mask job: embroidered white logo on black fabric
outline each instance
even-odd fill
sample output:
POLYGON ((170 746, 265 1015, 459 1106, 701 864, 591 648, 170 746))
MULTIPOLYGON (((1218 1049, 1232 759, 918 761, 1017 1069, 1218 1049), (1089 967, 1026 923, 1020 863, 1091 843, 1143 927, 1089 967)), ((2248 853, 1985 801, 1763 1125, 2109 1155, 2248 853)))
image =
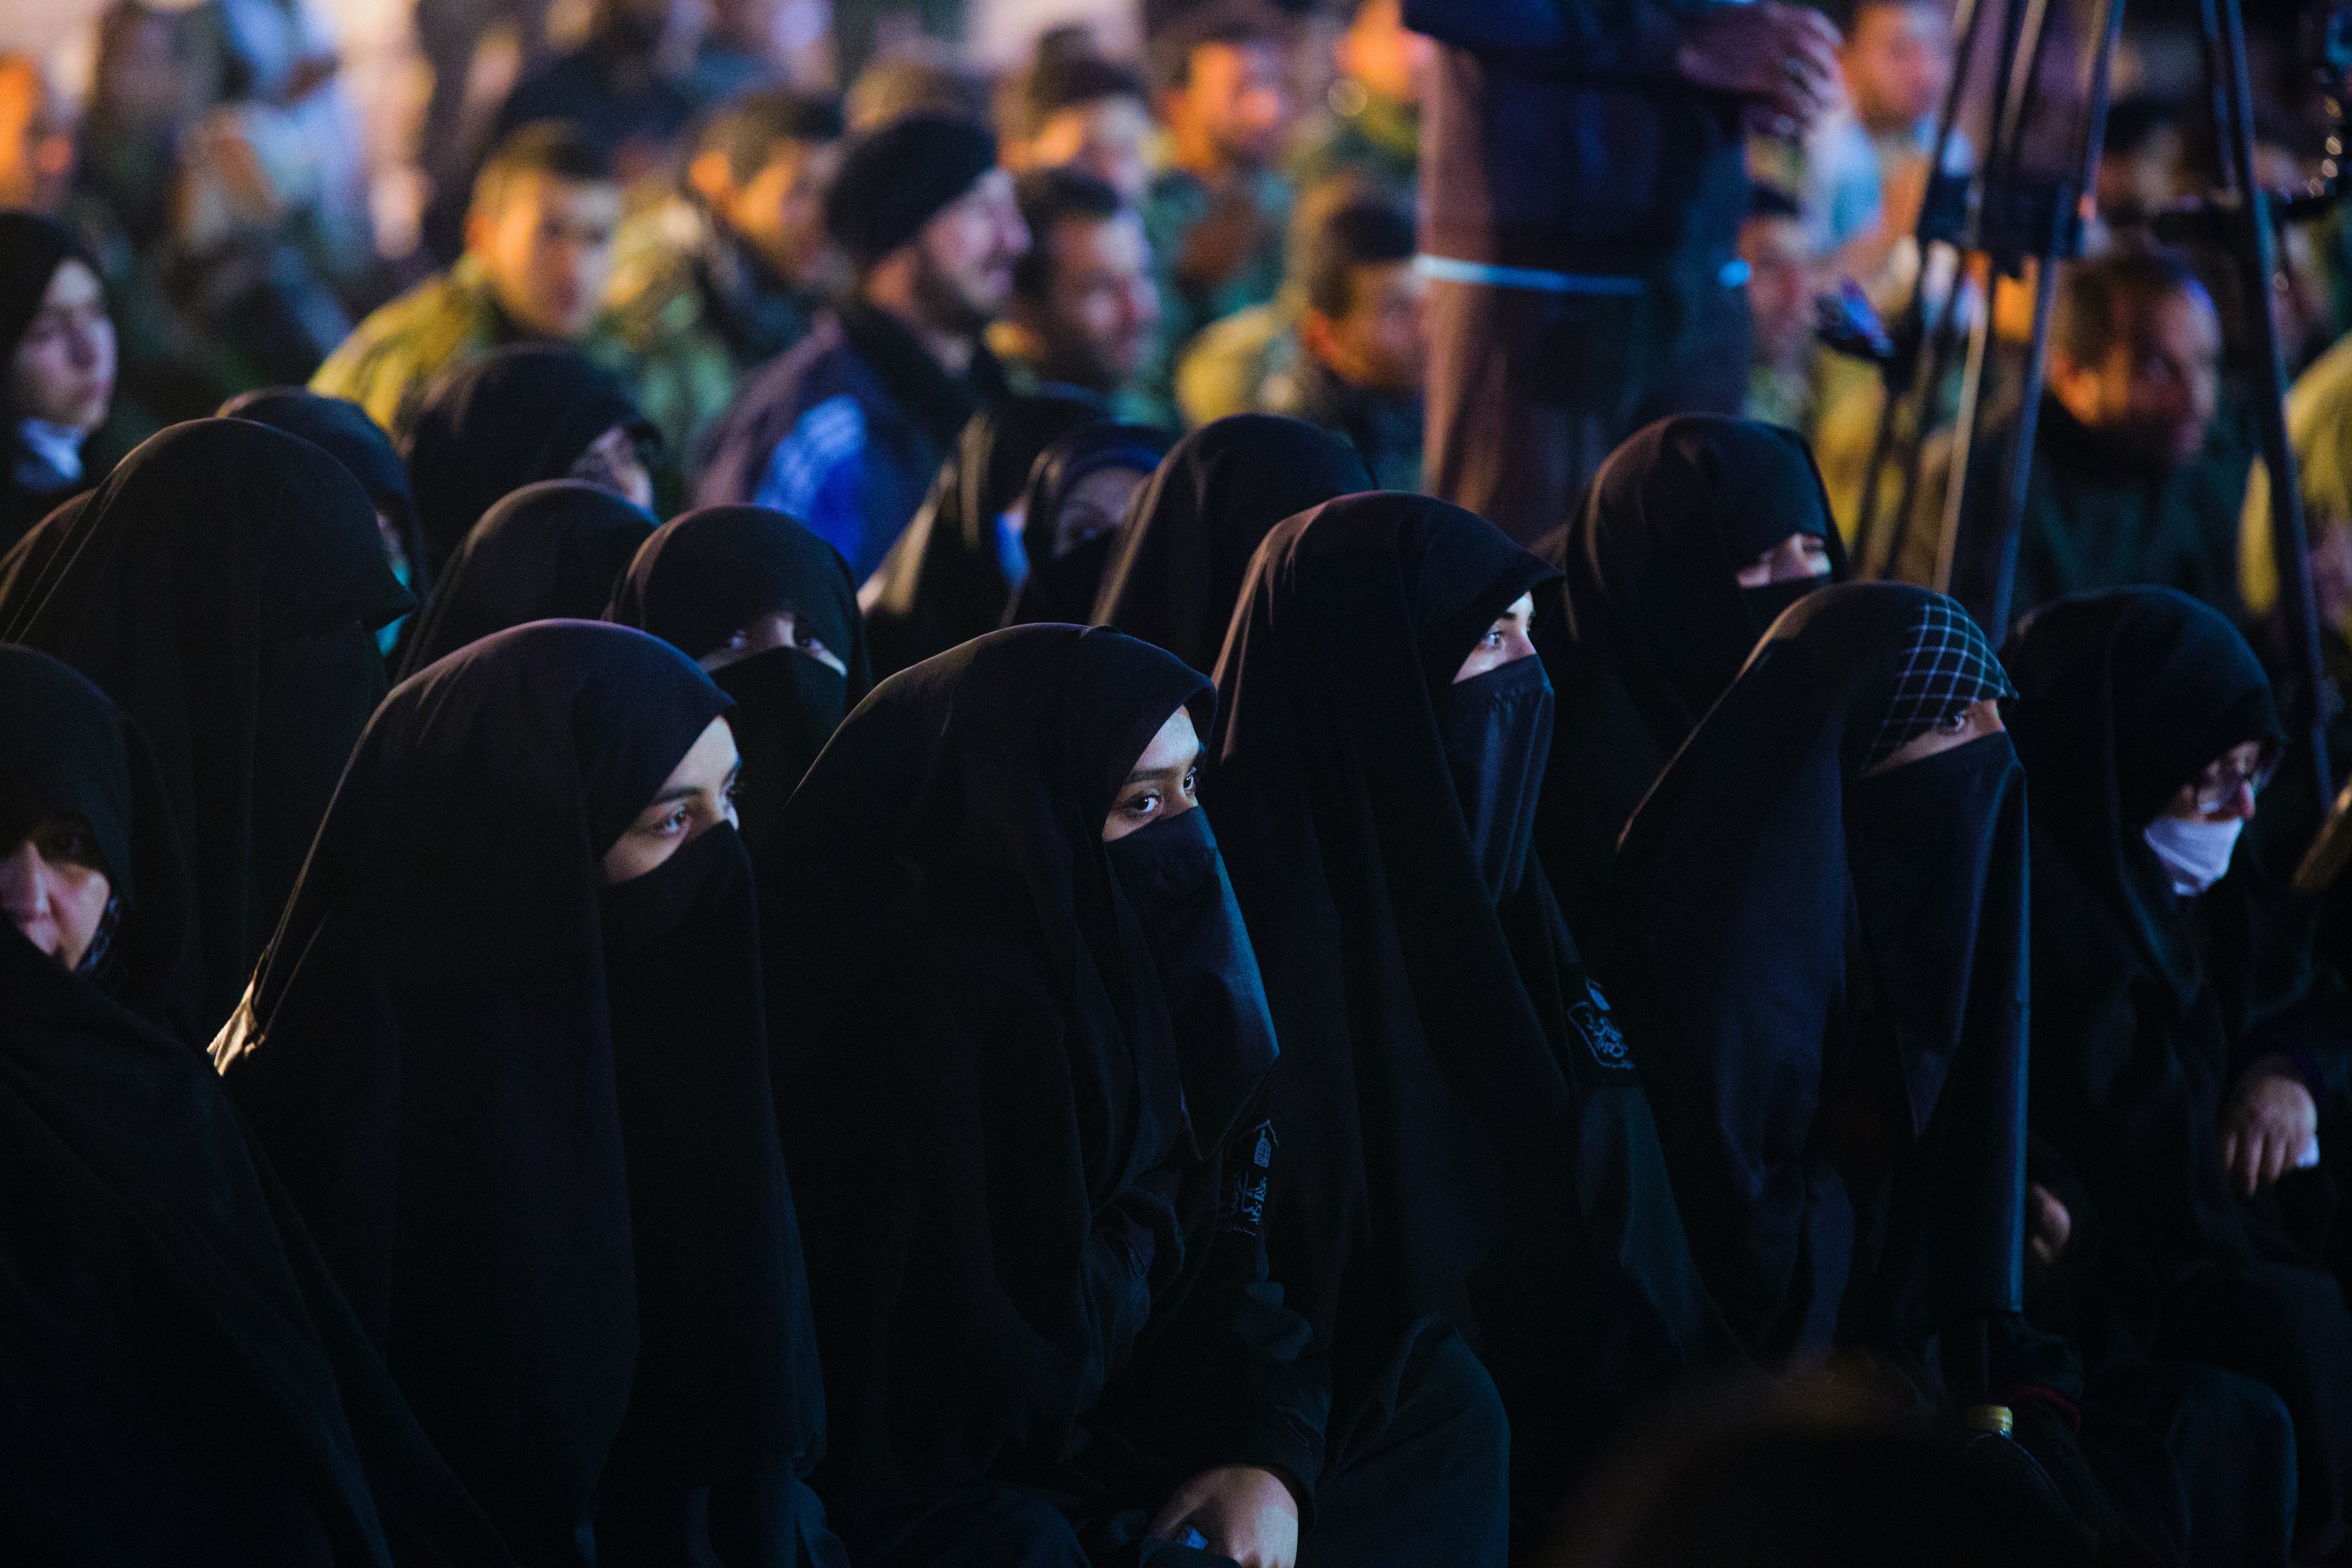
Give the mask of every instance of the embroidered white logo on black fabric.
POLYGON ((1221 1196, 1218 1228, 1223 1233, 1255 1237, 1262 1225, 1271 1165, 1278 1142, 1270 1120, 1235 1138, 1230 1146, 1236 1152, 1245 1148, 1250 1151, 1247 1163, 1236 1162, 1225 1179, 1221 1196))
POLYGON ((1623 1035, 1615 1023, 1607 1002, 1596 985, 1587 980, 1589 1001, 1573 1005, 1568 1010, 1568 1018, 1583 1040, 1597 1065, 1606 1069, 1630 1070, 1633 1066, 1623 1035))

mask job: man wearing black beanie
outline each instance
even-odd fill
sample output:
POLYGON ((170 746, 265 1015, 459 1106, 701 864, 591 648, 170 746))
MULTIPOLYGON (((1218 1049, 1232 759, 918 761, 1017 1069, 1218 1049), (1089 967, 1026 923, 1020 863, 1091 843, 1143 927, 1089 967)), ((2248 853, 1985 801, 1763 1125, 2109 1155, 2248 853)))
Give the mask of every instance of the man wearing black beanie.
POLYGON ((786 511, 836 545, 862 582, 876 568, 912 516, 964 423, 1003 389, 1003 373, 981 336, 1012 297, 1014 267, 1031 243, 990 131, 962 118, 918 112, 886 123, 851 142, 825 201, 826 227, 857 270, 855 290, 838 309, 820 319, 807 338, 758 372, 714 433, 695 489, 698 505, 755 502, 786 511))

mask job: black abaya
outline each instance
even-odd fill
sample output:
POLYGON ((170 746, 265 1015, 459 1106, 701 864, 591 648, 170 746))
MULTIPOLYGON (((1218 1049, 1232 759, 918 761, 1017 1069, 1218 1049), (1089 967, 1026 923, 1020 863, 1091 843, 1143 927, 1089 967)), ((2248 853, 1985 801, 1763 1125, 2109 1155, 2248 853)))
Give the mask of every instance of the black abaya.
POLYGON ((874 574, 866 600, 876 671, 886 676, 1000 626, 1013 595, 1017 574, 1008 566, 1000 516, 1017 501, 1039 451, 1056 437, 1105 414, 1105 405, 1089 395, 1066 394, 1004 397, 971 417, 937 476, 925 500, 874 574))
POLYGON ((426 564, 426 548, 409 474, 388 437, 356 403, 293 387, 271 387, 243 394, 222 405, 219 416, 245 419, 285 431, 321 447, 351 471, 394 527, 410 572, 403 583, 421 603, 428 596, 431 580, 426 564))
POLYGON ((794 616, 796 647, 769 649, 717 668, 712 679, 736 701, 729 716, 743 763, 737 801, 744 839, 757 856, 788 798, 846 712, 862 701, 873 683, 866 636, 847 564, 834 547, 783 513, 752 505, 702 508, 671 520, 643 543, 614 589, 604 618, 651 632, 698 661, 724 646, 733 634, 767 615, 787 612, 794 616), (839 673, 802 649, 813 638, 843 661, 839 673))
POLYGON ((550 480, 523 487, 493 504, 446 562, 405 647, 400 674, 404 679, 449 654, 499 630, 545 618, 594 619, 602 615, 617 581, 654 530, 653 519, 627 500, 601 488, 580 480, 550 480))
POLYGON ((1147 481, 1171 449, 1171 437, 1156 427, 1100 419, 1066 433, 1039 452, 1021 497, 1022 544, 1028 570, 1006 613, 1006 626, 1056 622, 1083 624, 1089 619, 1105 569, 1119 537, 1116 528, 1081 542, 1062 555, 1055 555, 1057 526, 1064 509, 1079 481, 1098 471, 1114 468, 1131 470, 1147 481))
POLYGON ((276 922, 353 744, 385 686, 372 632, 413 605, 387 567, 368 496, 340 463, 309 442, 244 420, 206 419, 173 426, 140 446, 89 498, 48 518, 0 563, 0 641, 19 641, 54 654, 89 676, 137 722, 157 757, 194 877, 202 980, 201 1032, 207 1033, 233 1009, 276 922))
POLYGON ((823 1410, 793 1211, 775 1128, 749 865, 730 827, 714 826, 645 877, 601 888, 599 862, 728 700, 677 650, 628 628, 552 621, 499 633, 403 682, 371 722, 248 1002, 214 1047, 215 1058, 352 1305, 420 1420, 523 1563, 838 1563, 801 1475, 822 1452, 823 1410))
POLYGON ((2301 1478, 2296 1550, 2315 1558, 2342 1543, 2352 1491, 2352 1321, 2338 1285, 2306 1249, 2318 1240, 2288 1225, 2286 1203, 2326 1182, 2326 1172, 2291 1174, 2257 1200, 2240 1198, 2221 1163, 2219 1121, 2237 1075, 2256 1058, 2296 1044, 2292 1036, 2251 1026, 2217 984, 2199 928, 2220 889, 2200 900, 2179 899, 2141 831, 2182 785, 2235 744, 2280 737, 2267 679, 2243 638, 2217 613, 2173 591, 2147 588, 2073 595, 2043 606, 2022 625, 2006 654, 2021 692, 2011 722, 2034 792, 2032 1124, 2057 1187, 2100 1241, 2076 1292, 2094 1351, 2122 1359, 2155 1354, 2209 1361, 2269 1382, 2294 1416, 2301 1478))
POLYGON ((402 455, 408 467, 426 550, 426 568, 435 577, 468 532, 499 499, 530 483, 563 478, 596 441, 617 425, 649 441, 655 429, 636 408, 619 378, 571 348, 546 344, 516 344, 492 350, 439 379, 399 434, 402 455))
POLYGON ((887 680, 844 726, 790 805, 766 895, 792 1158, 806 1219, 829 1393, 843 1416, 819 1483, 862 1561, 887 1563, 1204 1560, 1140 1532, 1174 1485, 1215 1465, 1254 1466, 1278 1474, 1302 1500, 1306 1561, 1492 1562, 1501 1435, 1491 1395, 1443 1326, 1424 1325, 1388 1362, 1385 1409, 1365 1401, 1326 1446, 1328 1393, 1299 1362, 1310 1334, 1267 1279, 1259 1222, 1268 1174, 1288 1160, 1260 1104, 1274 1047, 1255 965, 1203 816, 1189 812, 1106 846, 1099 836, 1113 800, 1150 736, 1181 705, 1206 730, 1213 697, 1201 678, 1156 648, 1107 631, 1048 625, 992 633, 887 680))
POLYGON ((1736 1354, 1690 1264, 1629 1044, 1585 971, 1538 862, 1526 856, 1527 813, 1544 759, 1538 728, 1481 728, 1486 716, 1548 710, 1539 664, 1527 658, 1457 687, 1452 679, 1497 616, 1551 574, 1476 516, 1425 498, 1382 493, 1336 500, 1274 528, 1251 565, 1219 676, 1223 712, 1206 795, 1262 963, 1284 1055, 1272 1088, 1286 1159, 1268 1221, 1274 1266, 1346 1377, 1408 1320, 1439 1312, 1469 1335, 1511 1406, 1515 1508, 1532 1525, 1558 1500, 1568 1472, 1603 1444, 1627 1405, 1667 1379, 1736 1354), (1489 852, 1507 831, 1517 854, 1489 852))
POLYGON ((1664 419, 1633 435, 1604 462, 1572 523, 1540 548, 1564 573, 1563 593, 1540 610, 1534 637, 1559 698, 1537 841, 1572 928, 1589 945, 1611 918, 1604 898, 1608 868, 1622 829, 1668 760, 1733 679, 1779 613, 1804 593, 1845 577, 1843 550, 1819 476, 1802 439, 1780 427, 1709 414, 1664 419), (1819 537, 1832 562, 1831 575, 1741 589, 1736 573, 1795 532, 1819 537))
POLYGON ((1254 552, 1271 529, 1286 518, 1336 497, 1375 488, 1361 458, 1347 442, 1304 422, 1277 416, 1248 414, 1215 420, 1178 442, 1138 494, 1118 535, 1090 619, 1162 647, 1198 669, 1214 670, 1254 552))

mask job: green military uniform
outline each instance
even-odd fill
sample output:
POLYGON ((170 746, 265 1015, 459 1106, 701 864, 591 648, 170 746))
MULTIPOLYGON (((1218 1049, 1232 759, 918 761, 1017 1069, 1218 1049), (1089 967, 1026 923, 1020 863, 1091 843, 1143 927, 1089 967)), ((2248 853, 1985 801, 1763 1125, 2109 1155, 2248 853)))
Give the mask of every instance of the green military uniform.
POLYGON ((721 233, 700 205, 678 197, 650 208, 624 223, 616 240, 614 268, 605 296, 606 311, 588 352, 624 374, 638 407, 660 431, 668 450, 688 458, 730 403, 748 373, 798 342, 809 331, 818 301, 779 285, 721 233))
POLYGON ((1297 190, 1305 191, 1337 174, 1358 171, 1374 180, 1387 193, 1409 204, 1416 194, 1421 116, 1417 108, 1369 91, 1344 77, 1331 88, 1328 106, 1309 121, 1297 141, 1286 171, 1297 190))
POLYGON ((468 254, 450 268, 369 314, 320 366, 309 384, 311 391, 356 402, 385 430, 396 430, 404 413, 443 369, 488 351, 511 336, 478 258, 468 254))
POLYGON ((1146 199, 1143 215, 1160 295, 1161 313, 1158 344, 1137 383, 1164 425, 1174 424, 1174 367, 1192 338, 1209 324, 1274 299, 1284 279, 1286 238, 1293 198, 1288 182, 1269 170, 1248 175, 1248 193, 1260 218, 1257 244, 1224 280, 1213 289, 1202 289, 1180 284, 1175 274, 1195 228, 1209 214, 1213 201, 1209 188, 1192 174, 1171 167, 1154 178, 1146 199))

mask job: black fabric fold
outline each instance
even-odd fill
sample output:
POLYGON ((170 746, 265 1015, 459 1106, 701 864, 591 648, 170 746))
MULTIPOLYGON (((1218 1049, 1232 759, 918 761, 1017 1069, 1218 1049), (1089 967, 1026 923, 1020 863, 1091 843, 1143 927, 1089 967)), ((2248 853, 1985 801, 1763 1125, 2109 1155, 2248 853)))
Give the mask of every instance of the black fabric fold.
POLYGON ((1334 498, 1375 488, 1361 458, 1345 441, 1298 420, 1251 413, 1213 421, 1177 443, 1134 500, 1106 568, 1090 619, 1162 647, 1198 669, 1214 670, 1254 551, 1282 520, 1334 498))
POLYGON ((321 447, 351 471, 395 526, 412 571, 406 584, 420 603, 427 597, 431 583, 426 546, 407 468, 386 435, 356 403, 293 387, 268 387, 243 394, 220 406, 219 416, 245 419, 280 429, 321 447))
POLYGON ((555 479, 524 486, 492 505, 447 561, 406 645, 399 675, 404 679, 493 632, 541 619, 598 619, 634 556, 654 532, 654 519, 620 496, 583 480, 555 479))
POLYGON ((352 748, 385 686, 372 632, 414 605, 386 564, 371 502, 357 479, 327 452, 296 437, 241 419, 207 419, 172 426, 141 446, 84 501, 45 521, 0 563, 0 637, 51 652, 91 679, 140 726, 160 766, 194 880, 204 1034, 229 1014, 277 921, 352 748))

